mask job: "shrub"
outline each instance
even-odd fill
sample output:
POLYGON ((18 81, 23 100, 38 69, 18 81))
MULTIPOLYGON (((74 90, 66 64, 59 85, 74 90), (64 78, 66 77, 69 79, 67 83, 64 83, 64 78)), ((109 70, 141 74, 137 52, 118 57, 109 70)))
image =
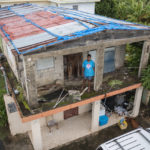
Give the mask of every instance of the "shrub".
POLYGON ((6 93, 4 80, 1 71, 0 74, 0 127, 2 127, 6 126, 7 122, 7 116, 6 112, 5 107, 3 96, 5 93, 6 93))
POLYGON ((126 55, 127 53, 126 58, 127 68, 128 66, 131 70, 136 72, 137 73, 139 67, 141 56, 143 44, 143 42, 138 42, 140 43, 132 43, 134 44, 127 45, 126 50, 126 55))
POLYGON ((147 68, 143 70, 142 75, 141 82, 142 80, 143 87, 144 87, 149 90, 150 90, 150 66, 149 64, 147 68))

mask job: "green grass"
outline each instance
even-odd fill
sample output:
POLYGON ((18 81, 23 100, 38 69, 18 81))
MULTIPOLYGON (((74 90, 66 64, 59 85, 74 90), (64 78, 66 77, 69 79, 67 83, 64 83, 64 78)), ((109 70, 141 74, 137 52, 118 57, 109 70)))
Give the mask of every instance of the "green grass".
POLYGON ((2 73, 0 70, 0 127, 2 127, 6 126, 7 122, 7 116, 6 112, 5 107, 3 96, 6 92, 5 88, 5 84, 4 79, 2 75, 2 73))
POLYGON ((124 83, 122 81, 118 80, 111 80, 108 84, 109 86, 113 88, 117 86, 120 86, 124 83))

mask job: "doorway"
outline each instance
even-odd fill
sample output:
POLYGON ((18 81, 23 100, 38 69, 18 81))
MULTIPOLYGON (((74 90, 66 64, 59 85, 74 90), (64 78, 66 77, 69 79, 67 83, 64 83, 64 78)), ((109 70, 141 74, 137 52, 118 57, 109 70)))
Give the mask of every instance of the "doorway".
MULTIPOLYGON (((107 73, 115 71, 115 47, 109 47, 111 48, 106 48, 104 54, 104 74, 107 73)), ((91 54, 91 57, 94 62, 96 62, 96 50, 93 50, 89 51, 89 54, 91 54)))
POLYGON ((78 54, 65 55, 64 58, 64 75, 66 80, 71 80, 79 78, 83 77, 82 76, 82 67, 83 57, 82 53, 76 53, 78 54))

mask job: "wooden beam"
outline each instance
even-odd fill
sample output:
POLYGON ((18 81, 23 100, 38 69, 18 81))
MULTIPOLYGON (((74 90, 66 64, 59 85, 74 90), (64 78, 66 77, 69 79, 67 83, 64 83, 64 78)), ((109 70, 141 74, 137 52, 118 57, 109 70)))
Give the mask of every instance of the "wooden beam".
POLYGON ((140 63, 138 75, 139 78, 141 75, 142 69, 144 69, 147 65, 149 60, 150 52, 150 41, 145 41, 143 47, 141 58, 140 63))
POLYGON ((99 90, 102 83, 103 77, 104 63, 104 47, 99 47, 96 51, 96 58, 95 67, 95 71, 94 86, 94 90, 97 91, 99 90))
POLYGON ((81 106, 97 101, 101 100, 105 98, 106 98, 116 95, 129 91, 136 89, 140 87, 141 87, 141 83, 137 83, 139 84, 132 85, 128 87, 126 87, 122 89, 107 93, 106 95, 104 94, 91 98, 75 103, 68 105, 64 106, 51 110, 37 114, 26 117, 22 117, 22 122, 27 122, 38 119, 40 118, 49 116, 63 111, 71 109, 77 107, 81 106))

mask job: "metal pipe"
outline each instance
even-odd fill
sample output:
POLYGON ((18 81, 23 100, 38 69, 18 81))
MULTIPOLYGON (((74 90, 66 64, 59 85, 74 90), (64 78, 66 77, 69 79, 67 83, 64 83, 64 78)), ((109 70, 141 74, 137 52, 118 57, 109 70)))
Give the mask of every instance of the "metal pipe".
POLYGON ((7 95, 10 95, 8 88, 7 78, 6 73, 4 69, 4 67, 0 67, 1 72, 2 71, 4 77, 6 92, 7 90, 7 95))

